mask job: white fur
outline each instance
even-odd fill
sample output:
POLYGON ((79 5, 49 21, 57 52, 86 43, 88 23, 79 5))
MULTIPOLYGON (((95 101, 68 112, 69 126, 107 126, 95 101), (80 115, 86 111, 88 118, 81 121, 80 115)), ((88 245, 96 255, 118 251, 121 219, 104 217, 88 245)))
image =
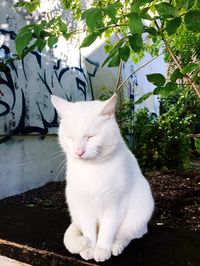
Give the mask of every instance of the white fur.
POLYGON ((67 177, 66 196, 69 209, 71 216, 72 223, 66 231, 64 237, 64 243, 67 249, 72 253, 79 253, 84 259, 88 260, 94 258, 97 262, 109 259, 111 255, 119 255, 130 242, 132 239, 141 237, 147 233, 147 224, 151 217, 154 208, 154 204, 149 184, 142 174, 134 155, 129 151, 122 138, 117 124, 114 115, 115 106, 117 98, 115 94, 108 100, 103 102, 99 101, 70 103, 56 96, 52 96, 52 102, 60 115, 59 139, 62 147, 67 156, 67 177))

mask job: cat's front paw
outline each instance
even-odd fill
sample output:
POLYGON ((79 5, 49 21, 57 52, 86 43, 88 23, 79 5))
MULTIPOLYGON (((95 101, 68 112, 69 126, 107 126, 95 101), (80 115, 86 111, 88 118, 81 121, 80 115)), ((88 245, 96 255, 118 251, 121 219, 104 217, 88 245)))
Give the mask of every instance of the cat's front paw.
POLYGON ((96 248, 92 247, 90 248, 88 248, 81 251, 80 254, 81 257, 86 260, 90 260, 94 258, 94 249, 96 248))
POLYGON ((64 244, 68 251, 73 254, 78 254, 83 250, 88 248, 90 244, 90 240, 86 237, 84 236, 80 236, 78 237, 77 237, 73 239, 69 240, 69 238, 65 238, 64 236, 64 244))
POLYGON ((126 246, 123 242, 119 241, 115 241, 112 248, 112 254, 115 256, 119 256, 117 255, 121 254, 125 247, 126 246))
POLYGON ((96 247, 94 251, 94 260, 98 262, 102 262, 109 259, 111 256, 111 251, 109 250, 97 247, 96 247))

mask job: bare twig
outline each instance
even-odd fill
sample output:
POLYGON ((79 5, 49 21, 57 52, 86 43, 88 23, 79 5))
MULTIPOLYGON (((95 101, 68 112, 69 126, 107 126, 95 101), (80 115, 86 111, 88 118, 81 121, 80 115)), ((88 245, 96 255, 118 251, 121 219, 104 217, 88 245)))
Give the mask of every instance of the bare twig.
POLYGON ((189 137, 192 138, 200 138, 200 134, 190 134, 189 137))
MULTIPOLYGON (((119 27, 128 26, 125 24, 112 24, 110 25, 99 28, 98 27, 95 31, 97 32, 102 30, 106 30, 110 28, 114 28, 119 27)), ((79 33, 89 32, 89 30, 85 29, 78 29, 80 30, 76 30, 68 32, 67 32, 69 35, 74 34, 81 34, 79 33)))
POLYGON ((122 68, 122 64, 123 64, 121 59, 120 64, 118 70, 117 80, 115 90, 116 94, 118 89, 118 88, 120 85, 121 80, 122 68))
POLYGON ((157 56, 153 58, 143 65, 129 74, 125 80, 116 88, 115 92, 118 93, 123 86, 128 80, 130 77, 141 69, 148 65, 150 63, 155 60, 165 52, 163 52, 161 53, 157 56))

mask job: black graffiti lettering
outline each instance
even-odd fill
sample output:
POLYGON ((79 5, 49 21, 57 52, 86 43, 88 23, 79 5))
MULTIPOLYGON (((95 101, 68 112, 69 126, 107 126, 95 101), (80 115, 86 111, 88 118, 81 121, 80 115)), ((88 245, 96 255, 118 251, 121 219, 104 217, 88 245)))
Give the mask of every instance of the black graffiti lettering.
POLYGON ((1 105, 6 109, 0 113, 0 117, 3 116, 7 115, 10 111, 10 106, 5 102, 0 100, 0 105, 1 105))
POLYGON ((83 93, 85 101, 86 99, 86 83, 82 80, 77 77, 76 78, 76 82, 78 90, 79 90, 83 93))
MULTIPOLYGON (((37 68, 35 81, 31 81, 26 68, 26 58, 21 61, 21 67, 23 72, 19 71, 19 60, 17 63, 13 62, 0 69, 0 73, 4 74, 0 76, 0 86, 2 85, 0 93, 0 117, 3 117, 13 112, 15 115, 2 130, 6 133, 15 134, 26 134, 35 132, 42 134, 48 134, 49 128, 58 127, 58 116, 52 105, 48 106, 50 103, 49 99, 54 90, 62 95, 65 95, 66 100, 77 100, 77 94, 83 100, 87 100, 88 89, 90 89, 92 95, 92 99, 94 99, 92 80, 95 76, 100 63, 91 61, 90 59, 85 59, 87 62, 87 67, 83 68, 81 64, 81 54, 79 58, 80 58, 79 66, 68 67, 62 68, 61 59, 58 59, 52 66, 48 66, 48 70, 42 67, 42 60, 45 60, 38 51, 34 51, 30 54, 35 62, 30 61, 34 65, 34 69, 37 68), (39 126, 34 126, 29 123, 31 123, 29 119, 31 110, 29 105, 32 100, 29 96, 31 88, 30 84, 37 82, 38 78, 42 82, 44 90, 41 92, 42 97, 39 102, 36 102, 36 106, 35 115, 39 122, 39 126), (12 99, 7 102, 4 98, 7 92, 10 98, 10 93, 11 91, 12 99), (21 109, 20 113, 15 114, 15 109, 19 111, 19 105, 21 109), (50 116, 48 116, 48 112, 55 112, 50 116), (45 98, 48 103, 42 104, 45 98), (48 121, 47 117, 51 117, 50 121, 48 121), (2 93, 2 88, 4 89, 2 93)), ((4 43, 0 48, 5 58, 1 59, 0 62, 7 58, 11 58, 11 51, 4 43)), ((14 41, 16 36, 16 32, 0 29, 0 34, 9 36, 10 41, 14 41)))

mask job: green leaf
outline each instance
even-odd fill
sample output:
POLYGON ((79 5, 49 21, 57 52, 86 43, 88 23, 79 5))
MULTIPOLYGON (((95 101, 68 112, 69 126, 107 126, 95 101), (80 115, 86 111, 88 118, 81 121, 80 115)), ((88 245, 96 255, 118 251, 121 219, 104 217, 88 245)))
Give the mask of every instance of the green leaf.
POLYGON ((200 9, 200 0, 197 0, 197 3, 196 4, 199 9, 200 9))
POLYGON ((178 8, 182 8, 183 7, 187 8, 188 2, 185 0, 177 0, 175 1, 176 3, 176 7, 178 8))
POLYGON ((176 17, 178 13, 177 9, 172 5, 170 4, 165 2, 161 2, 160 4, 155 5, 157 12, 158 10, 159 15, 163 17, 163 18, 167 18, 176 17))
POLYGON ((108 65, 108 67, 115 67, 119 66, 120 62, 120 58, 119 54, 117 54, 113 56, 108 65))
POLYGON ((128 24, 129 22, 130 31, 132 34, 136 34, 136 33, 141 35, 143 30, 143 25, 141 17, 138 17, 140 16, 136 13, 131 13, 130 17, 129 15, 129 20, 128 24))
POLYGON ((116 2, 118 3, 115 3, 111 5, 109 5, 103 8, 104 13, 109 16, 112 21, 112 22, 117 23, 118 19, 116 16, 117 10, 122 7, 122 4, 120 2, 116 2))
POLYGON ((146 28, 145 31, 149 33, 149 34, 153 36, 156 36, 160 33, 153 27, 148 27, 150 28, 146 28))
POLYGON ((55 24, 57 24, 60 17, 56 16, 54 17, 50 20, 48 21, 47 25, 49 28, 53 26, 55 26, 55 24))
POLYGON ((178 89, 178 87, 176 83, 172 82, 168 82, 164 87, 158 87, 153 91, 155 91, 154 93, 156 92, 163 97, 167 97, 171 94, 176 90, 178 89), (157 88, 157 91, 156 90, 157 88))
POLYGON ((165 84, 166 80, 165 78, 162 74, 158 73, 152 73, 154 74, 145 75, 147 76, 147 80, 157 86, 163 86, 165 84))
POLYGON ((154 1, 152 0, 138 0, 140 6, 143 6, 147 4, 148 3, 150 3, 154 1))
POLYGON ((161 90, 164 90, 164 87, 156 87, 153 91, 153 95, 159 95, 161 90))
POLYGON ((67 41, 73 34, 73 32, 63 32, 63 36, 67 41))
POLYGON ((200 153, 200 139, 198 138, 193 139, 195 140, 195 146, 196 150, 200 153))
POLYGON ((17 7, 25 7, 29 13, 33 12, 36 8, 40 6, 40 0, 32 0, 29 2, 25 1, 21 1, 15 4, 14 6, 17 7))
POLYGON ((29 5, 27 5, 26 8, 29 13, 31 13, 37 9, 40 5, 40 1, 39 0, 32 3, 34 4, 29 3, 31 4, 29 5))
POLYGON ((189 73, 193 71, 197 68, 199 67, 199 65, 194 63, 190 63, 190 64, 183 68, 181 72, 183 74, 189 73))
POLYGON ((175 33, 180 26, 182 21, 181 18, 182 17, 176 17, 176 18, 169 20, 166 22, 166 29, 168 34, 171 35, 175 33))
POLYGON ((128 45, 126 45, 120 48, 119 49, 119 54, 121 59, 126 62, 129 58, 130 54, 130 49, 128 45))
POLYGON ((58 42, 58 37, 56 36, 50 36, 48 39, 48 43, 47 41, 49 48, 52 48, 54 45, 55 44, 58 42))
POLYGON ((131 12, 135 13, 139 13, 140 12, 139 3, 138 5, 137 1, 133 1, 131 5, 131 12))
POLYGON ((190 9, 195 5, 196 1, 197 0, 189 0, 188 5, 188 9, 190 9))
POLYGON ((114 23, 118 22, 117 21, 116 17, 116 13, 117 11, 115 7, 111 6, 108 6, 103 9, 105 14, 109 16, 114 23))
POLYGON ((192 10, 188 12, 185 16, 184 21, 186 26, 188 30, 195 32, 200 32, 200 11, 198 10, 192 10))
POLYGON ((49 32, 45 30, 44 30, 40 33, 40 37, 44 38, 47 37, 54 36, 52 32, 49 32))
POLYGON ((63 5, 66 10, 70 8, 72 1, 73 0, 61 0, 62 5, 63 5))
POLYGON ((98 33, 93 33, 89 34, 88 36, 86 36, 81 45, 80 48, 87 47, 91 45, 97 38, 98 37, 98 33))
POLYGON ((104 61, 102 64, 102 69, 108 61, 118 52, 118 49, 115 50, 114 49, 104 61))
POLYGON ((39 50, 40 54, 46 45, 46 41, 43 39, 41 39, 37 41, 38 52, 39 50))
POLYGON ((95 28, 99 28, 103 27, 103 21, 102 23, 103 15, 103 8, 98 7, 94 7, 89 9, 84 12, 83 13, 81 19, 85 19, 88 27, 91 31, 94 31, 95 28))
POLYGON ((29 24, 31 25, 27 25, 20 29, 19 33, 17 34, 21 34, 29 31, 33 31, 31 30, 33 29, 35 24, 29 24))
POLYGON ((152 95, 154 94, 151 92, 147 92, 149 93, 145 93, 144 95, 134 102, 134 104, 140 104, 147 99, 152 95))
POLYGON ((27 2, 19 2, 14 5, 16 7, 22 7, 26 6, 27 2))
POLYGON ((170 78, 172 80, 170 81, 176 82, 177 79, 182 79, 184 75, 180 72, 180 69, 176 68, 178 69, 175 69, 170 78))
POLYGON ((34 31, 34 35, 35 33, 37 37, 39 37, 41 32, 43 29, 43 25, 39 24, 35 24, 33 25, 34 31))
POLYGON ((154 20, 153 16, 152 18, 148 13, 140 13, 140 17, 143 19, 150 20, 150 21, 154 20))
POLYGON ((23 52, 23 51, 28 45, 32 39, 32 32, 30 31, 26 31, 24 32, 20 32, 18 33, 16 38, 15 40, 16 46, 16 50, 19 56, 21 56, 23 52))
POLYGON ((62 33, 66 33, 67 31, 67 26, 66 22, 63 21, 62 18, 59 18, 59 28, 62 33))
POLYGON ((104 65, 117 53, 119 49, 123 44, 125 42, 125 38, 124 38, 120 39, 120 40, 113 48, 109 53, 109 56, 106 58, 102 64, 102 69, 104 65))
POLYGON ((34 51, 37 46, 37 44, 38 40, 36 41, 34 41, 36 42, 29 47, 26 47, 23 51, 21 57, 22 58, 23 58, 29 53, 33 51, 34 51))
POLYGON ((101 8, 96 8, 94 11, 89 14, 86 18, 86 23, 88 27, 91 31, 94 31, 96 27, 97 28, 101 28, 103 25, 102 19, 103 17, 103 13, 101 8))
POLYGON ((82 21, 84 19, 86 19, 86 17, 93 13, 94 11, 95 13, 96 8, 94 7, 89 9, 88 9, 83 12, 81 17, 82 21))
POLYGON ((129 43, 133 51, 137 53, 138 52, 142 49, 143 45, 143 40, 141 35, 136 33, 136 34, 131 35, 133 36, 129 36, 129 43))

